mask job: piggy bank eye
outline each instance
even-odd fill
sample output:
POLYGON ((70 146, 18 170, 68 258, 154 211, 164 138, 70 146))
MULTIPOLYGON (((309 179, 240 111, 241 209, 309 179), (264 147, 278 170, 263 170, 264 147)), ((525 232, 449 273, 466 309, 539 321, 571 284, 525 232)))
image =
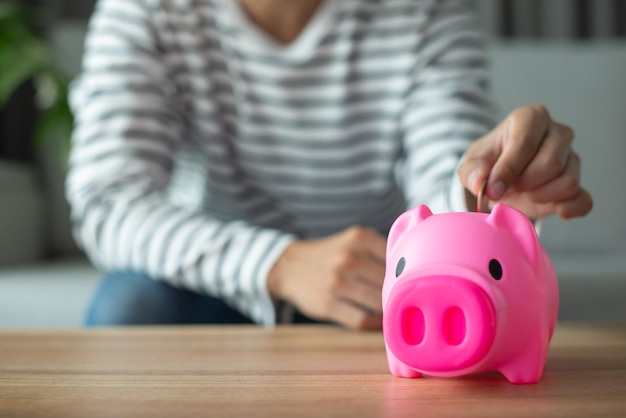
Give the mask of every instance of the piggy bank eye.
POLYGON ((395 274, 397 278, 403 271, 405 267, 405 258, 403 257, 399 259, 397 264, 395 274))
POLYGON ((491 259, 489 263, 489 271, 492 277, 496 280, 500 280, 502 276, 503 272, 502 271, 502 267, 498 260, 494 259, 491 259))

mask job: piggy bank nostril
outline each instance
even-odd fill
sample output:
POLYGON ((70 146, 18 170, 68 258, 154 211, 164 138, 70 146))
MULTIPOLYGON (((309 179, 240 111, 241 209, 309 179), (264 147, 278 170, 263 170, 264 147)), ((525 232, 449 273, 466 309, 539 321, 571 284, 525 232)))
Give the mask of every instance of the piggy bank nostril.
POLYGON ((402 335, 406 344, 414 346, 419 344, 423 341, 425 333, 425 319, 422 310, 416 307, 409 307, 402 313, 401 328, 402 335))
POLYGON ((446 343, 456 346, 462 343, 466 336, 466 318, 464 312, 458 307, 454 306, 447 309, 444 313, 442 319, 442 334, 446 343))

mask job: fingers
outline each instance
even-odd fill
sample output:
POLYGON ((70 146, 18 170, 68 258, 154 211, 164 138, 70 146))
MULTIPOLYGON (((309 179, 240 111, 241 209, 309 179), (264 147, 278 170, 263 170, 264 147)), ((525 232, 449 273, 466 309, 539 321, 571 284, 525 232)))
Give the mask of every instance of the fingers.
POLYGON ((591 195, 585 190, 581 188, 579 192, 575 197, 564 202, 562 202, 556 205, 556 213, 563 218, 568 219, 570 218, 583 216, 589 213, 593 206, 593 201, 591 195))
POLYGON ((515 184, 517 190, 522 192, 536 189, 560 177, 568 168, 575 170, 567 172, 574 176, 569 178, 579 181, 579 161, 578 156, 572 156, 571 144, 574 136, 573 130, 564 125, 553 123, 535 156, 518 178, 515 184), (576 159, 573 166, 568 164, 572 162, 572 158, 576 159))
POLYGON ((379 263, 356 252, 345 252, 337 257, 337 260, 333 269, 334 280, 330 282, 330 293, 346 299, 373 312, 380 314, 382 311, 381 292, 385 274, 385 268, 384 264, 379 263))
POLYGON ((460 165, 457 173, 464 187, 468 190, 475 196, 477 196, 484 180, 488 177, 491 169, 495 163, 498 157, 498 151, 492 145, 490 136, 476 142, 467 152, 463 161, 460 165))
POLYGON ((536 154, 515 183, 515 192, 528 198, 534 205, 532 210, 528 211, 531 216, 549 215, 555 213, 564 218, 583 216, 589 213, 593 205, 592 199, 589 193, 580 186, 580 157, 570 148, 574 137, 574 131, 568 126, 556 123, 552 123, 548 133, 536 154))
POLYGON ((358 306, 374 314, 382 315, 382 298, 381 300, 382 285, 378 286, 374 286, 361 280, 357 277, 343 277, 335 292, 335 294, 339 297, 349 301, 358 306))
MULTIPOLYGON (((537 203, 560 202, 566 201, 573 198, 579 194, 580 188, 579 177, 580 179, 580 159, 573 151, 565 164, 563 172, 557 173, 555 177, 548 180, 548 182, 533 189, 527 185, 531 190, 529 193, 531 200, 537 203)), ((522 185, 518 188, 522 191, 522 185)))
POLYGON ((382 304, 381 295, 385 272, 386 239, 375 232, 362 227, 353 227, 323 239, 304 241, 296 241, 288 246, 269 272, 267 281, 268 291, 273 295, 290 302, 306 315, 317 319, 334 321, 353 329, 376 329, 381 327, 382 304))
POLYGON ((529 217, 539 217, 556 213, 563 217, 583 216, 590 211, 593 203, 590 194, 580 187, 580 158, 572 150, 571 144, 575 134, 570 127, 552 121, 547 109, 539 104, 519 108, 513 112, 497 127, 489 134, 475 142, 468 150, 458 170, 458 175, 467 190, 476 196, 485 179, 487 182, 486 194, 490 201, 498 201, 510 204, 525 212, 529 217))
POLYGON ((332 315, 329 319, 338 323, 350 329, 357 330, 371 330, 380 329, 382 326, 382 317, 368 312, 358 307, 347 301, 339 299, 335 299, 329 309, 332 313, 332 315))
POLYGON ((373 260, 365 255, 361 255, 357 253, 346 253, 338 262, 336 270, 338 274, 342 274, 348 277, 356 277, 374 287, 381 288, 385 273, 385 264, 373 260))
POLYGON ((499 200, 504 194, 518 179, 520 175, 533 160, 550 130, 551 120, 547 109, 540 105, 534 105, 519 108, 510 115, 496 132, 497 137, 495 145, 501 152, 490 172, 487 188, 487 195, 492 200, 499 200))
POLYGON ((487 196, 492 200, 498 200, 518 178, 537 153, 551 126, 551 120, 545 107, 537 105, 519 108, 513 112, 489 134, 472 145, 459 168, 458 175, 467 190, 477 195, 484 180, 488 179, 487 196))
POLYGON ((355 250, 359 251, 365 257, 370 259, 375 263, 383 265, 383 276, 384 274, 384 265, 386 257, 386 239, 381 235, 376 232, 366 228, 357 226, 350 228, 346 231, 346 241, 350 246, 354 246, 355 250))
POLYGON ((333 271, 334 279, 331 283, 330 293, 335 297, 347 301, 358 308, 371 314, 382 315, 382 309, 381 292, 385 274, 386 240, 376 232, 362 227, 351 227, 343 233, 344 242, 342 251, 338 253, 333 271))
POLYGON ((529 163, 533 160, 545 137, 550 128, 550 116, 545 107, 539 105, 522 107, 512 112, 505 120, 486 136, 477 141, 468 151, 458 173, 461 180, 466 189, 476 195, 484 180, 488 179, 487 190, 487 196, 492 200, 497 200, 513 185, 529 163))
POLYGON ((348 229, 343 233, 344 242, 343 247, 338 253, 338 257, 334 268, 336 274, 344 276, 355 276, 360 278, 364 281, 380 289, 385 276, 386 243, 386 239, 376 232, 360 226, 356 226, 348 229))

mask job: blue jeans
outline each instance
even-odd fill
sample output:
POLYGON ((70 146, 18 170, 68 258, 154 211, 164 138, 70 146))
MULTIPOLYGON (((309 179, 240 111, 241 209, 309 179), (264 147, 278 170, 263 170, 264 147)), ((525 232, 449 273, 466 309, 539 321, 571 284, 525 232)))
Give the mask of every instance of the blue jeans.
MULTIPOLYGON (((192 292, 171 286, 161 281, 155 280, 145 275, 131 272, 119 272, 106 275, 97 289, 87 313, 85 325, 94 326, 165 324, 253 324, 251 320, 219 299, 206 295, 192 292)), ((293 322, 316 322, 297 313, 293 322)))

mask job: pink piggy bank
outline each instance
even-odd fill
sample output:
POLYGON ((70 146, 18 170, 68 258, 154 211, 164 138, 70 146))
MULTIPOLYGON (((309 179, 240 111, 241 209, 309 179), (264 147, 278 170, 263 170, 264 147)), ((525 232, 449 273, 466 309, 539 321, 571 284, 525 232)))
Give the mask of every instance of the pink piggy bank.
POLYGON ((383 329, 389 366, 393 375, 404 377, 420 377, 424 374, 445 377, 497 370, 513 383, 535 383, 540 379, 545 365, 549 344, 557 321, 558 301, 558 286, 554 270, 546 253, 540 244, 533 225, 522 212, 503 204, 496 204, 491 213, 448 213, 433 215, 429 208, 423 205, 402 214, 394 223, 389 234, 387 246, 387 267, 383 290, 383 329))

